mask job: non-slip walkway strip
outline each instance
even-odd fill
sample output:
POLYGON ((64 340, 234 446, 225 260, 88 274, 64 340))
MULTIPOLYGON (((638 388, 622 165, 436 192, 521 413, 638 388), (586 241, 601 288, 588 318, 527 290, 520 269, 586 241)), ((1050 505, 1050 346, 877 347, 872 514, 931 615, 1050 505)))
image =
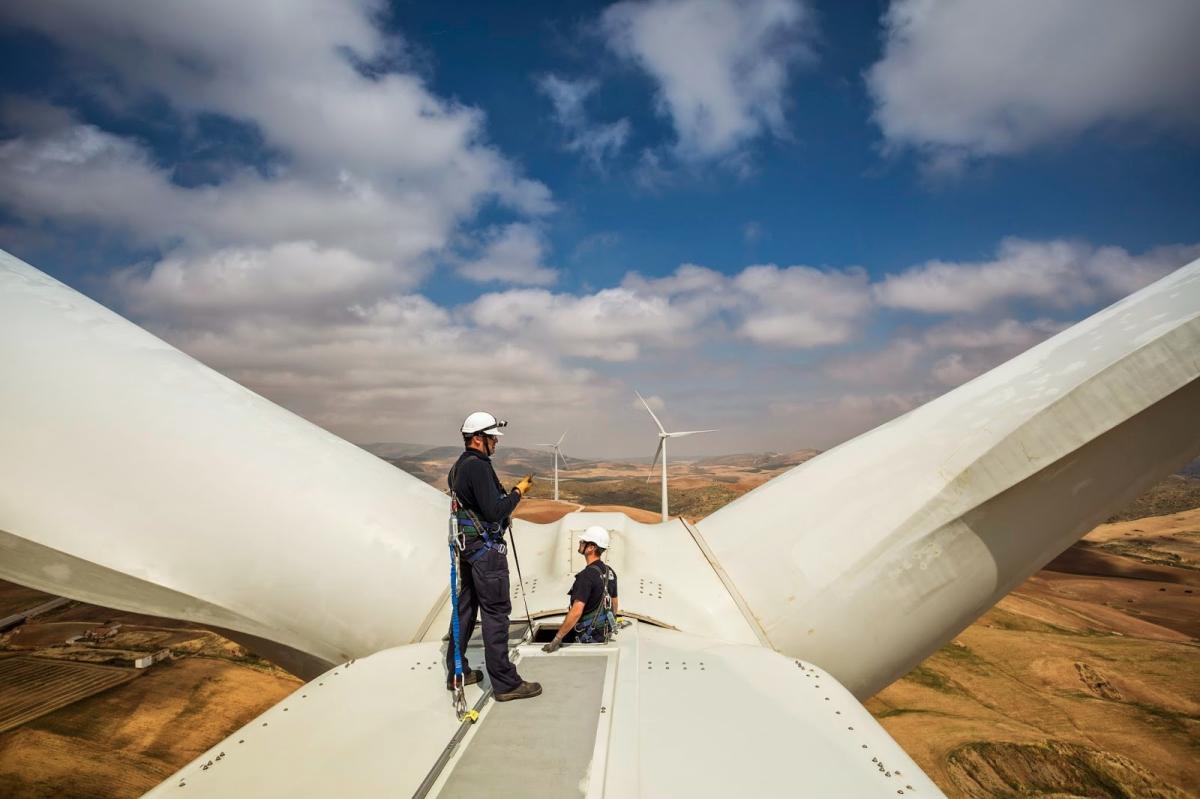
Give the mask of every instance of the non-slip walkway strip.
POLYGON ((542 683, 544 693, 536 698, 493 704, 438 796, 444 799, 490 796, 518 796, 530 799, 553 799, 584 795, 595 742, 609 657, 604 655, 529 658, 518 664, 523 679, 542 683))

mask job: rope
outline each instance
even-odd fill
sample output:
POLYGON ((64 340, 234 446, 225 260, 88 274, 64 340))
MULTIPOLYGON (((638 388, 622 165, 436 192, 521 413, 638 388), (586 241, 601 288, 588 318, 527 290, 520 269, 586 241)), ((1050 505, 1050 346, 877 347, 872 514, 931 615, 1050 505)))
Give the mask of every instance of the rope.
POLYGON ((531 642, 533 639, 533 626, 530 612, 528 606, 523 577, 521 571, 518 554, 515 541, 515 531, 511 523, 508 529, 509 537, 511 544, 518 576, 519 583, 528 626, 526 636, 531 642))

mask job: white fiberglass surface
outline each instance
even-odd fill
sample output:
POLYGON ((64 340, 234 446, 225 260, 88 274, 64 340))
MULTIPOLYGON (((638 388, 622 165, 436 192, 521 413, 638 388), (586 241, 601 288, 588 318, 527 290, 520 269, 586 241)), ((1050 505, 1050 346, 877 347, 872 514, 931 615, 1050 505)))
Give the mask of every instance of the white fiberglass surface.
POLYGON ((85 601, 166 616, 206 621, 266 637, 334 662, 410 641, 441 593, 447 504, 442 494, 392 466, 245 389, 80 294, 5 253, 0 254, 0 538, 12 556, 0 557, 0 578, 85 601), (165 590, 142 591, 149 584, 165 590))
MULTIPOLYGON (((455 770, 502 754, 484 734, 493 714, 503 710, 514 723, 542 718, 580 725, 575 757, 587 758, 576 790, 590 799, 677 796, 722 797, 763 790, 773 795, 938 797, 942 793, 845 689, 825 671, 758 646, 723 642, 635 623, 607 646, 569 647, 547 656, 536 646, 521 646, 516 658, 534 674, 545 661, 550 674, 572 657, 604 662, 604 666, 573 689, 571 680, 547 681, 548 691, 538 698, 500 705, 490 703, 451 754, 430 795, 455 784, 455 770), (478 735, 484 749, 471 754, 478 735), (594 706, 600 674, 599 710, 594 706), (588 703, 573 714, 574 703, 588 703)), ((440 646, 430 643, 397 648, 342 666, 312 682, 199 757, 148 795, 410 796, 429 773, 457 728, 439 666, 440 646)), ((529 790, 511 784, 521 776, 506 771, 505 795, 539 795, 539 773, 527 774, 529 790)), ((510 746, 556 747, 538 735, 527 740, 510 738, 510 746)), ((520 756, 553 760, 556 749, 520 756)))
MULTIPOLYGON (((510 540, 509 562, 513 621, 523 619, 526 600, 532 616, 566 612, 574 576, 586 563, 576 550, 580 534, 594 524, 608 529, 612 543, 604 558, 618 575, 619 610, 691 633, 744 643, 758 643, 757 635, 686 528, 679 520, 658 524, 641 524, 620 513, 574 512, 551 524, 537 524, 516 520, 512 536, 517 548, 515 554, 510 540), (516 565, 519 558, 526 593, 522 598, 516 565)), ((449 616, 448 591, 436 620, 425 633, 425 640, 436 640, 446 632, 449 616)))

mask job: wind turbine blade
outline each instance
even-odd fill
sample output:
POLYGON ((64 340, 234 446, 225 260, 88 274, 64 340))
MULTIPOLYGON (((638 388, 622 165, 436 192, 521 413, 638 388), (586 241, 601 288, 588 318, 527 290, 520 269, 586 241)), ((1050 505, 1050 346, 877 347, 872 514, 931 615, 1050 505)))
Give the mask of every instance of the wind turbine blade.
POLYGON ((554 446, 558 447, 559 446, 560 446, 565 437, 567 431, 564 431, 564 432, 560 437, 554 446))
POLYGON ((962 386, 773 480, 702 519, 697 528, 727 577, 775 649, 820 664, 857 697, 869 697, 926 658, 1117 508, 1200 452, 1200 358, 1200 263, 1199 259, 962 386), (829 529, 854 530, 853 541, 841 549, 825 545, 829 529), (821 564, 797 568, 798 553, 822 548, 821 564), (848 576, 868 590, 827 589, 848 576), (829 628, 812 625, 813 618, 838 621, 829 628), (776 523, 783 508, 790 524, 776 523))
POLYGON ((567 456, 559 448, 558 450, 559 456, 561 460, 561 468, 568 468, 567 456))
POLYGON ((685 431, 670 433, 667 434, 668 437, 679 437, 701 433, 714 432, 719 431, 716 429, 711 429, 707 430, 685 431))
POLYGON ((654 475, 654 469, 664 445, 664 439, 660 438, 658 447, 656 451, 648 472, 647 482, 650 482, 654 475))
POLYGON ((654 420, 660 431, 665 434, 666 432, 657 416, 654 413, 644 398, 635 389, 635 394, 654 420))

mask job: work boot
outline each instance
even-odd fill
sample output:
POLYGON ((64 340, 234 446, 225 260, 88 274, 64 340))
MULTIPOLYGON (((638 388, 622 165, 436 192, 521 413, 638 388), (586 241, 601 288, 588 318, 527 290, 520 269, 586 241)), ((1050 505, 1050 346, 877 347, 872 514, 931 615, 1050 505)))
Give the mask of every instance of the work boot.
POLYGON ((538 696, 543 692, 540 683, 523 681, 518 687, 508 692, 498 693, 494 694, 494 699, 499 702, 528 698, 532 698, 538 696))
MULTIPOLYGON (((463 686, 477 683, 482 680, 483 675, 481 670, 476 669, 464 672, 463 677, 463 686)), ((454 690, 453 680, 454 678, 452 674, 450 678, 447 682, 447 690, 454 690)))

